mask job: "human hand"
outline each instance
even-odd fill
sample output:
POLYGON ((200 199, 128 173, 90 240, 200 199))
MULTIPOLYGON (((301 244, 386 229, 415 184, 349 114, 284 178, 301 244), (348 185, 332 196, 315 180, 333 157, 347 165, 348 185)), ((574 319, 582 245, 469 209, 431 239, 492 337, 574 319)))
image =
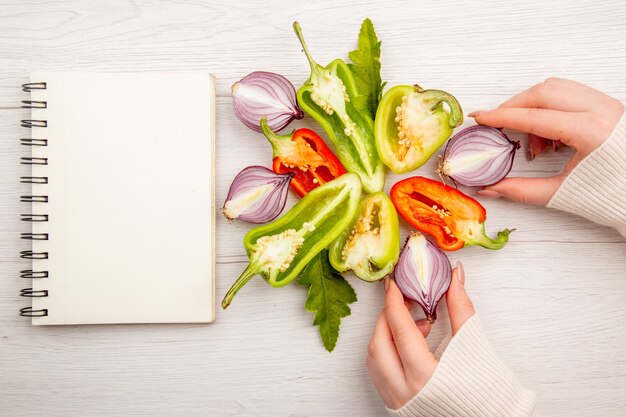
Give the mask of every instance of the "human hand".
MULTIPOLYGON (((431 325, 425 319, 414 321, 409 310, 412 303, 404 298, 393 280, 385 278, 385 306, 379 317, 369 344, 366 362, 372 380, 387 407, 394 409, 400 408, 417 394, 427 383, 437 367, 438 361, 430 351, 425 339, 431 330, 431 325)), ((446 300, 453 337, 466 321, 475 313, 473 305, 464 287, 465 278, 462 264, 458 261, 457 266, 453 271, 451 283, 446 296, 446 300)))
POLYGON ((473 117, 477 123, 498 128, 505 128, 524 132, 552 140, 558 140, 574 149, 575 154, 558 175, 547 178, 506 178, 496 184, 482 188, 477 194, 487 197, 503 197, 516 201, 529 204, 546 205, 550 200, 571 170, 582 160, 602 144, 611 133, 624 112, 624 105, 618 100, 583 84, 574 81, 558 78, 549 78, 502 103, 496 110, 470 112, 468 116, 473 117))

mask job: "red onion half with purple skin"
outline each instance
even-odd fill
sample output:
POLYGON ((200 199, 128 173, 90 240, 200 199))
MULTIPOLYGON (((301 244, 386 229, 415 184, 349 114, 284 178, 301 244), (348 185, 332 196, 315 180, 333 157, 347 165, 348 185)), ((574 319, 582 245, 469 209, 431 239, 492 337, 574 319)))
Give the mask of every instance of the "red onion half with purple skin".
POLYGON ((428 321, 432 323, 436 318, 436 306, 450 286, 452 269, 449 259, 444 252, 418 232, 413 232, 407 240, 394 270, 394 281, 404 296, 418 303, 422 308, 428 321))
POLYGON ((263 166, 250 166, 238 173, 231 185, 223 208, 223 212, 227 219, 232 220, 237 219, 256 224, 265 223, 275 219, 282 211, 286 203, 289 184, 294 175, 293 173, 283 174, 277 174, 263 166))
POLYGON ((249 128, 261 133, 260 123, 261 117, 266 117, 270 130, 277 131, 283 129, 295 119, 302 119, 304 115, 297 103, 296 91, 291 82, 281 75, 274 73, 262 71, 254 71, 232 85, 233 110, 237 118, 249 128))
POLYGON ((505 177, 511 170, 516 150, 520 147, 519 142, 510 140, 502 131, 491 127, 476 125, 462 130, 453 136, 448 142, 442 159, 436 172, 446 176, 455 182, 466 186, 479 187, 495 184, 505 177))

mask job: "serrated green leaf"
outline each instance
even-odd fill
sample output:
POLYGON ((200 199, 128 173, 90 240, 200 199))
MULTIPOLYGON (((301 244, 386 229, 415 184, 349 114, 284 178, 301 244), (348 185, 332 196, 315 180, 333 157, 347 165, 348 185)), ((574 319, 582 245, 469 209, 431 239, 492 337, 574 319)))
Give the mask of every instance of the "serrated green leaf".
POLYGON ((377 104, 378 104, 382 98, 384 88, 387 84, 387 81, 386 81, 381 84, 381 86, 379 92, 378 91, 377 104))
POLYGON ((381 66, 380 58, 381 48, 381 43, 378 39, 371 20, 367 18, 362 23, 359 35, 358 44, 358 48, 347 55, 353 63, 349 67, 354 78, 360 95, 366 98, 362 101, 360 100, 355 103, 355 107, 360 110, 368 112, 374 120, 379 101, 382 95, 383 88, 386 83, 382 83, 380 74, 381 66))
POLYGON ((328 250, 325 249, 314 258, 307 265, 298 278, 298 284, 309 287, 307 298, 305 304, 306 310, 314 313, 313 325, 319 326, 320 335, 326 349, 330 352, 334 349, 338 338, 341 320, 342 318, 350 315, 351 311, 348 305, 357 301, 356 293, 349 283, 331 266, 328 256, 328 250))

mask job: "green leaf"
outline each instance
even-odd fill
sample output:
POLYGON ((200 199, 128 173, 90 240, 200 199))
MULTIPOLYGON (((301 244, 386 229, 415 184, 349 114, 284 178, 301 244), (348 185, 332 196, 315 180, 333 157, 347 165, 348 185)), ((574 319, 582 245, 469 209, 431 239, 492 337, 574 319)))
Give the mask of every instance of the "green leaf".
POLYGON ((329 261, 328 250, 325 249, 309 262, 298 278, 298 284, 309 287, 305 307, 307 311, 315 313, 313 325, 318 325, 320 334, 325 347, 330 353, 334 348, 338 338, 341 318, 349 316, 351 312, 349 304, 357 301, 356 293, 349 283, 333 268, 329 261))
POLYGON ((381 64, 380 60, 381 44, 376 35, 372 21, 368 18, 363 21, 360 30, 357 49, 347 54, 353 63, 348 65, 354 78, 360 95, 364 97, 363 99, 357 98, 354 104, 356 108, 362 111, 367 111, 374 120, 379 101, 382 95, 383 88, 386 83, 382 83, 380 74, 381 64))

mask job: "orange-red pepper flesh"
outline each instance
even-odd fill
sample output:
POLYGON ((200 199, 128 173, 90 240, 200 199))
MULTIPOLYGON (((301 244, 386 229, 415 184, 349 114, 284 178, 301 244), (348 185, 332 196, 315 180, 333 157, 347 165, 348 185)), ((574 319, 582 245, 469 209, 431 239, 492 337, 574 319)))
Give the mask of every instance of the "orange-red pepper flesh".
POLYGON ((456 189, 440 182, 423 177, 415 176, 398 182, 391 189, 391 198, 399 214, 415 228, 434 237, 442 249, 452 251, 462 248, 466 243, 464 234, 468 231, 468 224, 482 224, 486 219, 486 210, 479 202, 456 189))
POLYGON ((339 160, 324 142, 322 138, 313 131, 309 129, 302 128, 294 131, 291 140, 295 145, 295 152, 289 155, 283 155, 277 154, 273 160, 273 171, 280 174, 291 173, 295 174, 291 182, 292 189, 301 197, 319 186, 332 180, 347 172, 339 160))

